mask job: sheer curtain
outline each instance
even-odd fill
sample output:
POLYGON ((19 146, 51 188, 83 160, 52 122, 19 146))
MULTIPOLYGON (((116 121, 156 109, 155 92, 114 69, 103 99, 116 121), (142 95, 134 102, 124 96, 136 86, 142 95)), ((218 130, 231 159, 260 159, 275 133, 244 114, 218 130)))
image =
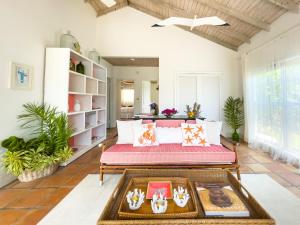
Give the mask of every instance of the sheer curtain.
POLYGON ((248 141, 251 147, 268 151, 272 154, 275 159, 282 159, 290 163, 300 166, 300 40, 300 29, 298 29, 288 32, 283 36, 249 53, 245 57, 245 91, 246 131, 248 141))

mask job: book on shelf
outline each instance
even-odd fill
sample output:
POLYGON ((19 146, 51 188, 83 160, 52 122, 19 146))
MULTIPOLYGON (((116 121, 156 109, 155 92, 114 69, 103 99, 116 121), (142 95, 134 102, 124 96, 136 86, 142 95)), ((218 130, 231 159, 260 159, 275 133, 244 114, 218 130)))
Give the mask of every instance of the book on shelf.
POLYGON ((235 192, 230 185, 218 183, 205 183, 195 182, 195 186, 201 203, 205 214, 207 216, 233 217, 249 217, 250 215, 249 211, 245 205, 239 197, 235 192))

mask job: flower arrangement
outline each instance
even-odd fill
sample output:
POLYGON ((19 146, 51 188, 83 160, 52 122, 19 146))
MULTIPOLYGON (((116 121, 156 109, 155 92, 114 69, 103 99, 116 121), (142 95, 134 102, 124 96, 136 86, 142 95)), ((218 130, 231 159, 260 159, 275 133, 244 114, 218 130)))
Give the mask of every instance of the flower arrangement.
POLYGON ((200 110, 201 105, 196 103, 196 101, 193 106, 193 110, 189 105, 186 105, 187 111, 186 111, 188 118, 193 119, 197 118, 198 116, 199 118, 200 110))
POLYGON ((154 115, 158 115, 159 111, 158 110, 158 105, 155 103, 151 103, 150 106, 150 110, 153 116, 154 115))
POLYGON ((175 108, 171 108, 173 109, 166 109, 162 111, 162 114, 169 118, 171 117, 178 112, 175 108))

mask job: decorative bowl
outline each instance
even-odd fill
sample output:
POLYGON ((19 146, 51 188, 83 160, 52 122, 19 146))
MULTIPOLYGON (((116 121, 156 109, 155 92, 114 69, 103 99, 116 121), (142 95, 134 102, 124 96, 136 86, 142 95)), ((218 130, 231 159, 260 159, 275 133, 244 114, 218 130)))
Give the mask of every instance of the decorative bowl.
POLYGON ((151 201, 151 206, 153 213, 158 214, 165 213, 167 209, 167 204, 168 206, 167 202, 166 197, 162 197, 164 196, 160 194, 159 196, 155 194, 154 193, 153 198, 151 201))
POLYGON ((131 210, 135 210, 139 209, 144 202, 145 195, 144 192, 141 191, 141 189, 134 189, 134 191, 129 191, 127 195, 126 196, 129 207, 131 210))
POLYGON ((181 208, 185 207, 185 206, 187 203, 190 197, 187 191, 187 189, 182 188, 184 187, 178 186, 178 190, 176 189, 174 189, 173 195, 173 199, 177 206, 181 207, 181 208))

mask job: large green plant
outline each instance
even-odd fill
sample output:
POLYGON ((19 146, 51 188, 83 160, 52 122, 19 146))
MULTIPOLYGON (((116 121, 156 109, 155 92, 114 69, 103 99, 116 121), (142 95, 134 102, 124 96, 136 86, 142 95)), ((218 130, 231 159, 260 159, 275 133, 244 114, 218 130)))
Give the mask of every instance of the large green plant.
POLYGON ((72 130, 69 126, 66 114, 58 112, 57 108, 44 104, 38 104, 28 103, 23 106, 26 111, 17 117, 21 123, 21 127, 26 131, 26 137, 29 141, 26 141, 22 138, 12 136, 1 142, 2 146, 8 150, 3 157, 3 163, 7 171, 17 176, 25 170, 37 171, 53 164, 62 162, 66 160, 71 156, 73 152, 68 146, 68 140, 72 134, 72 130))
POLYGON ((225 121, 229 127, 230 127, 233 129, 232 138, 234 141, 239 141, 240 138, 238 133, 237 131, 244 123, 243 101, 241 98, 234 98, 230 96, 231 97, 228 97, 225 103, 224 109, 224 113, 225 121))

